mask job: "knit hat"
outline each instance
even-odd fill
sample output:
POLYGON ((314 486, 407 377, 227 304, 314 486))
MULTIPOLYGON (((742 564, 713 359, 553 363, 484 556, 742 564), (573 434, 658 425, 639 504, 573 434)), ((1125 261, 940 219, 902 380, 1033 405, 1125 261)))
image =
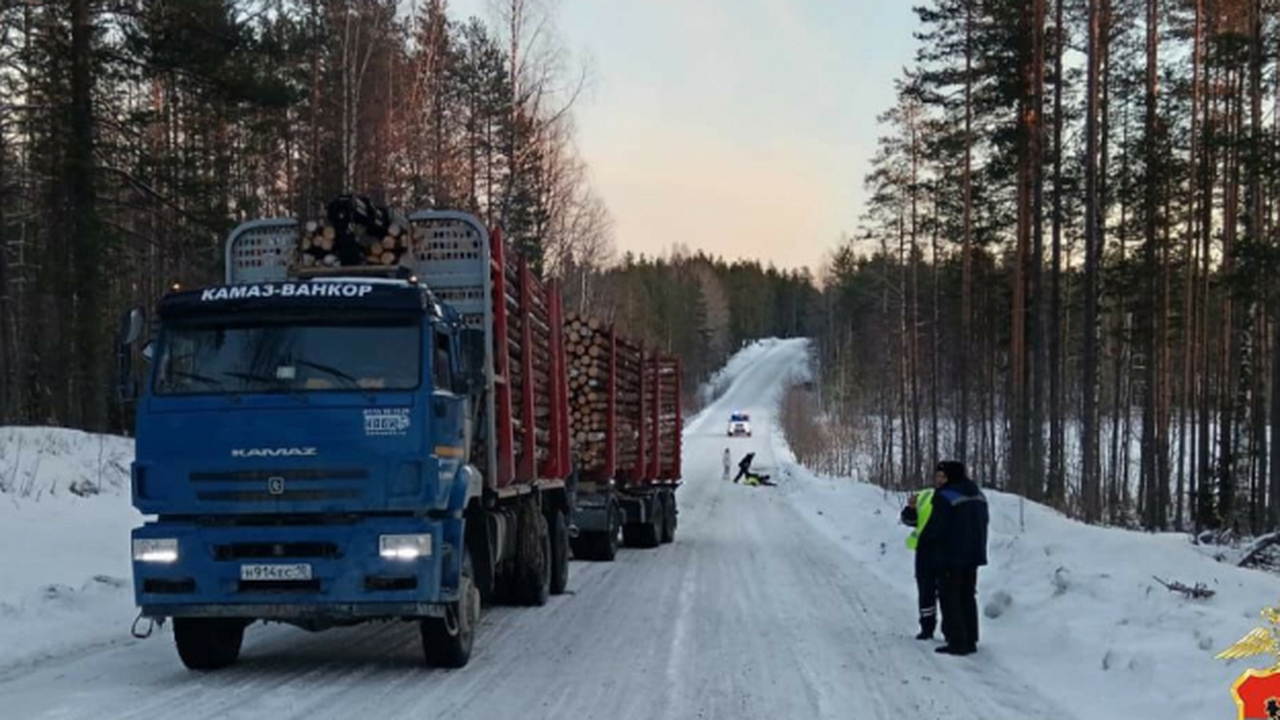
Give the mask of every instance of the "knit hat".
POLYGON ((935 470, 945 474, 947 478, 947 483, 955 483, 963 481, 966 476, 966 470, 964 464, 956 461, 942 461, 937 464, 935 470))

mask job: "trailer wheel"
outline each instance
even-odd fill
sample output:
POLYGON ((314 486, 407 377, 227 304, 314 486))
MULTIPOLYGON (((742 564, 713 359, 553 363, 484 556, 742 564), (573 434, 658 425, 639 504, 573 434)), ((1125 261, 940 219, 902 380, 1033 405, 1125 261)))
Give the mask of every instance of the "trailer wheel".
POLYGON ((598 539, 597 546, 596 559, 605 562, 614 562, 619 546, 619 534, 621 530, 620 514, 618 507, 615 503, 611 503, 608 512, 608 530, 598 539))
POLYGON ((469 552, 465 551, 459 586, 459 600, 446 610, 446 618, 425 618, 420 621, 420 631, 425 660, 429 666, 441 668, 462 668, 468 663, 473 649, 475 632, 481 613, 481 594, 475 583, 473 563, 469 552))
POLYGON ((533 524, 531 528, 521 530, 522 549, 517 554, 518 561, 517 580, 517 595, 519 604, 527 606, 544 606, 549 598, 552 575, 552 550, 551 539, 546 517, 530 503, 525 511, 525 522, 533 524))
POLYGON ((675 534, 677 526, 677 509, 676 496, 673 491, 664 491, 662 507, 663 505, 664 520, 661 538, 661 543, 670 543, 674 541, 675 534))
POLYGON ((556 509, 551 512, 550 530, 551 568, 550 593, 554 595, 563 594, 567 589, 570 546, 565 514, 562 510, 556 509))
POLYGON ((653 548, 659 544, 658 529, 653 521, 648 523, 629 523, 623 527, 623 540, 626 547, 641 548, 653 548))
POLYGON ((611 502, 607 514, 607 531, 581 532, 579 536, 571 541, 574 556, 580 559, 607 562, 615 561, 619 544, 619 537, 620 526, 617 506, 611 502))
POLYGON ((246 622, 239 619, 207 618, 174 618, 174 634, 177 651, 184 665, 191 670, 215 670, 227 667, 235 663, 240 653, 246 622))

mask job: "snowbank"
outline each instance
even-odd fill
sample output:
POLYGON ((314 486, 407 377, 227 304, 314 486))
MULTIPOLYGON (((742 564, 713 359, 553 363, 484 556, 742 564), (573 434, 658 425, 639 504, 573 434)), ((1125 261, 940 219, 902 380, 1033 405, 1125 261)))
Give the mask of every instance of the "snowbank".
MULTIPOLYGON (((1212 656, 1259 624, 1259 611, 1280 599, 1280 583, 1273 575, 1233 567, 1204 556, 1182 535, 1157 535, 1081 525, 1043 506, 991 491, 992 522, 990 544, 991 565, 980 573, 979 594, 983 617, 981 650, 971 663, 993 663, 1043 688, 1046 694, 1091 720, 1160 716, 1206 718, 1235 717, 1229 688, 1248 663, 1226 664, 1212 656), (1152 576, 1170 582, 1205 583, 1218 594, 1206 601, 1193 601, 1167 591, 1152 576)), ((904 636, 913 630, 915 591, 910 554, 903 543, 908 530, 896 520, 904 498, 865 484, 817 476, 793 465, 789 474, 796 480, 782 488, 804 516, 845 550, 864 570, 902 595, 904 608, 899 618, 904 636)))
POLYGON ((124 641, 135 612, 130 581, 129 531, 143 520, 129 503, 129 465, 133 456, 133 442, 128 439, 53 428, 4 427, 0 429, 0 649, 0 670, 88 647, 124 641))
MULTIPOLYGON (((980 653, 968 662, 980 667, 992 664, 1044 689, 1045 695, 1091 720, 1153 716, 1219 718, 1236 717, 1229 688, 1250 662, 1223 663, 1212 656, 1260 624, 1259 611, 1280 599, 1280 581, 1274 575, 1219 562, 1182 534, 1154 534, 1089 526, 1069 519, 1051 509, 1008 494, 988 491, 992 514, 989 547, 991 564, 980 573, 979 591, 983 625, 980 653), (1190 600, 1165 589, 1155 578, 1168 582, 1203 583, 1217 593, 1210 600, 1190 600)), ((798 465, 781 432, 772 434, 773 455, 780 469, 781 491, 820 532, 844 549, 862 569, 903 597, 899 622, 905 639, 915 628, 915 590, 911 555, 904 545, 908 530, 897 521, 905 496, 852 480, 819 476, 798 465)))

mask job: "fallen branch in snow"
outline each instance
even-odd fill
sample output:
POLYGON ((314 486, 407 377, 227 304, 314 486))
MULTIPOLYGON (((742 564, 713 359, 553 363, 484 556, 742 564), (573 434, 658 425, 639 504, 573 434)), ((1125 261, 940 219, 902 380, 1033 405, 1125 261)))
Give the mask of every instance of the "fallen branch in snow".
POLYGON ((1254 541, 1244 548, 1239 559, 1236 564, 1241 567, 1249 567, 1253 566, 1258 558, 1259 554, 1280 542, 1280 532, 1275 532, 1257 537, 1254 541))
POLYGON ((1203 583, 1196 583, 1194 587, 1190 587, 1180 582, 1167 583, 1158 577, 1153 576, 1153 578, 1171 592, 1178 592, 1183 594, 1190 599, 1207 599, 1214 596, 1215 591, 1210 589, 1203 583))

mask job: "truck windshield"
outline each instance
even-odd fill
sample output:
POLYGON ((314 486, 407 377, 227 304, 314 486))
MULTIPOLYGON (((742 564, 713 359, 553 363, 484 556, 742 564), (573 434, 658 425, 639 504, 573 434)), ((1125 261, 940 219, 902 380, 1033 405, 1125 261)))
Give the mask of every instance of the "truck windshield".
POLYGON ((407 390, 419 387, 421 371, 421 330, 417 323, 343 324, 263 323, 256 324, 168 326, 162 344, 154 386, 156 395, 263 393, 386 389, 407 390))

